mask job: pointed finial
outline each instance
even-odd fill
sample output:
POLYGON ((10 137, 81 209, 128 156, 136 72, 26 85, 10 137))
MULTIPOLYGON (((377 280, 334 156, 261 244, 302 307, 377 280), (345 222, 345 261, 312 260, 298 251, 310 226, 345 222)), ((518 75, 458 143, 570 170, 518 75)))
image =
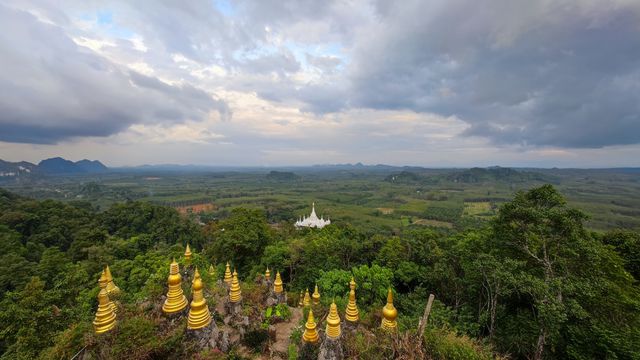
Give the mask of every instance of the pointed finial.
POLYGON ((329 314, 326 320, 327 324, 326 325, 326 336, 330 338, 335 339, 339 338, 341 334, 340 322, 340 318, 337 311, 337 306, 334 301, 331 303, 329 314))
POLYGON ((270 271, 268 267, 268 265, 265 272, 265 277, 266 281, 270 281, 270 271))
POLYGON ((313 300, 313 304, 316 305, 320 303, 320 294, 318 290, 318 286, 316 283, 315 287, 314 292, 312 296, 313 300))
POLYGON ((303 304, 305 307, 310 306, 311 302, 311 298, 310 296, 309 289, 307 288, 304 296, 303 303, 303 304))
POLYGON ((349 301, 345 313, 345 320, 353 323, 359 321, 359 311, 357 307, 355 295, 355 282, 352 276, 350 284, 349 301))
POLYGON ((94 330, 96 334, 101 334, 107 332, 111 330, 115 327, 116 323, 116 315, 111 304, 106 288, 101 288, 98 295, 98 308, 93 322, 94 330))
POLYGON ((274 283, 274 292, 277 294, 279 294, 283 292, 283 283, 281 279, 281 275, 280 275, 279 271, 277 271, 274 283))
POLYGON ((108 294, 111 295, 117 295, 120 293, 120 289, 115 285, 110 269, 109 265, 106 265, 105 269, 105 273, 107 281, 107 284, 106 289, 108 294))
POLYGON ((166 298, 162 308, 163 312, 168 315, 174 314, 179 312, 186 308, 187 304, 187 300, 181 287, 181 280, 182 278, 179 272, 179 266, 174 257, 174 259, 170 265, 170 273, 168 277, 168 290, 166 298))
POLYGON ((234 268, 234 271, 230 288, 229 295, 229 301, 233 303, 238 303, 241 299, 241 291, 240 287, 237 273, 234 268))
POLYGON ((229 286, 231 285, 232 279, 232 274, 230 270, 230 265, 228 261, 226 264, 226 265, 224 277, 224 282, 229 286))
POLYGON ((189 244, 187 243, 184 255, 185 256, 185 260, 187 263, 191 261, 192 255, 192 253, 189 244))
POLYGON ((383 319, 382 317, 381 327, 386 330, 395 331, 397 328, 397 323, 396 319, 398 315, 398 313, 393 304, 393 294, 391 288, 389 288, 387 298, 387 304, 383 307, 382 312, 383 319))
POLYGON ((305 342, 314 344, 318 342, 319 338, 313 314, 312 309, 309 309, 309 312, 307 321, 305 324, 305 330, 303 334, 303 341, 305 342))
POLYGON ((192 330, 204 328, 210 324, 212 320, 208 306, 203 294, 203 288, 204 286, 200 275, 196 267, 194 274, 194 279, 192 283, 192 294, 193 298, 190 305, 189 314, 188 312, 187 328, 192 330))

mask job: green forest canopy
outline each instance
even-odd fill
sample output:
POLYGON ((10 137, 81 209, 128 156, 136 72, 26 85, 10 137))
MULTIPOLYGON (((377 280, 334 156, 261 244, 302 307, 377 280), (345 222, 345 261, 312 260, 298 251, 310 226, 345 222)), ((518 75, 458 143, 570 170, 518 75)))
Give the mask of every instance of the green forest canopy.
MULTIPOLYGON (((170 208, 142 202, 119 203, 100 213, 84 202, 66 203, 49 200, 39 201, 23 198, 0 189, 0 353, 3 359, 58 358, 73 354, 89 341, 82 334, 91 333, 91 322, 96 308, 97 280, 104 264, 109 264, 119 287, 124 291, 121 300, 134 315, 145 311, 135 304, 156 300, 165 290, 169 260, 181 256, 187 241, 197 254, 194 260, 203 266, 233 262, 243 280, 251 280, 267 266, 281 272, 287 290, 296 293, 318 282, 325 302, 334 297, 342 312, 346 303, 347 281, 354 275, 358 284, 358 303, 364 315, 374 316, 385 300, 386 289, 390 286, 395 290, 401 331, 415 328, 429 293, 437 295, 428 334, 443 332, 467 336, 488 349, 513 358, 640 359, 640 234, 619 229, 600 235, 584 228, 585 214, 567 206, 563 196, 548 184, 516 195, 499 209, 498 216, 483 228, 453 233, 424 228, 409 228, 396 235, 375 234, 347 225, 333 225, 320 230, 296 230, 287 224, 272 228, 261 210, 234 209, 228 217, 201 227, 170 208)), ((119 331, 122 341, 114 351, 125 357, 143 350, 157 358, 179 358, 182 333, 156 339, 152 325, 141 314, 122 321, 119 331)), ((445 352, 431 351, 435 358, 449 358, 445 352)), ((428 338, 423 346, 437 346, 438 341, 428 338)))

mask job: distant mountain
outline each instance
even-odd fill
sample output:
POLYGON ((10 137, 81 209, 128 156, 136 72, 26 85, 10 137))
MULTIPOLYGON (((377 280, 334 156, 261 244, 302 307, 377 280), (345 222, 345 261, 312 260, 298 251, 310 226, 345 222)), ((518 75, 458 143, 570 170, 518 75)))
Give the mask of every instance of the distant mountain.
POLYGON ((99 173, 108 171, 109 169, 99 161, 82 160, 75 162, 58 157, 43 160, 36 165, 28 162, 8 162, 0 159, 0 179, 14 179, 31 177, 37 175, 60 175, 83 174, 99 173))
POLYGON ((9 177, 18 177, 27 176, 38 170, 36 170, 37 166, 36 165, 28 162, 8 162, 0 159, 0 178, 9 177))

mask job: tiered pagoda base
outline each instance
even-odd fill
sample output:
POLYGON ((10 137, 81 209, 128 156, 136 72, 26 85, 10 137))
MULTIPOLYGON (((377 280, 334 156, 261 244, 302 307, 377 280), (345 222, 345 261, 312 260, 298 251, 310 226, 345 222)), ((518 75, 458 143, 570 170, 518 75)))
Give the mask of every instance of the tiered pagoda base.
POLYGON ((340 338, 335 339, 329 337, 325 337, 325 338, 321 345, 319 349, 318 360, 340 360, 344 359, 344 354, 340 338))

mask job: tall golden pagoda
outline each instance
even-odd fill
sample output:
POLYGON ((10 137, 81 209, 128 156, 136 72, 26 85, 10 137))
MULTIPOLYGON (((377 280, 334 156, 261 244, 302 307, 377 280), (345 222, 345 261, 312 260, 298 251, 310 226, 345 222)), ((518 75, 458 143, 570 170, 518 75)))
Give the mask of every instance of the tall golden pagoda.
POLYGON ((230 288, 229 295, 229 301, 233 303, 239 302, 241 299, 241 291, 238 279, 237 273, 234 268, 234 271, 230 288))
POLYGON ((179 272, 179 266, 174 258, 170 266, 170 274, 168 277, 168 288, 167 297, 163 305, 162 310, 167 316, 181 311, 187 306, 187 300, 181 287, 181 276, 179 272))
POLYGON ((206 300, 203 295, 203 285, 202 280, 197 268, 195 270, 192 288, 192 293, 193 297, 189 308, 187 328, 193 330, 204 328, 212 322, 211 315, 206 300))
POLYGON ((270 281, 271 277, 270 279, 271 274, 270 276, 270 271, 268 267, 267 266, 265 273, 265 277, 266 281, 270 281))
POLYGON ((283 284, 279 271, 277 271, 274 283, 274 292, 277 294, 279 294, 283 292, 283 284))
POLYGON ((316 329, 316 323, 314 319, 313 313, 310 308, 307 321, 305 324, 305 330, 303 334, 303 341, 309 343, 315 344, 319 341, 319 337, 318 333, 316 329))
POLYGON ((224 282, 228 285, 230 286, 232 281, 232 274, 231 274, 229 262, 227 262, 224 276, 224 282))
MULTIPOLYGON (((106 272, 103 268, 103 270, 100 277, 98 281, 99 287, 101 289, 105 289, 106 292, 106 290, 108 282, 106 275, 106 272)), ((114 311, 115 313, 117 310, 117 308, 114 302, 110 300, 109 301, 110 305, 114 311)))
POLYGON ((316 283, 315 287, 314 292, 312 296, 314 305, 318 305, 320 302, 320 294, 318 290, 318 286, 316 283))
POLYGON ((189 244, 187 243, 184 255, 185 259, 185 261, 187 264, 190 263, 190 262, 192 258, 192 253, 189 244))
POLYGON ((304 305, 303 298, 304 296, 304 292, 301 290, 300 292, 298 305, 299 307, 303 307, 304 305))
POLYGON ((350 283, 350 287, 349 300, 345 313, 345 320, 351 322, 357 322, 359 319, 359 311, 357 307, 355 295, 355 288, 356 284, 352 276, 350 283))
POLYGON ((311 300, 308 288, 307 288, 305 293, 304 296, 303 302, 303 306, 308 307, 306 306, 310 306, 311 302, 311 300))
POLYGON ((115 327, 116 323, 116 316, 110 301, 106 288, 101 288, 98 297, 98 306, 95 317, 93 322, 95 334, 101 334, 111 330, 115 327))
POLYGON ((393 304, 393 294, 391 288, 389 288, 388 291, 387 304, 383 307, 382 312, 383 319, 382 317, 381 327, 386 330, 395 331, 397 328, 397 324, 396 320, 398 313, 396 309, 393 304))
POLYGON ((329 313, 326 320, 327 324, 326 325, 326 336, 329 338, 336 339, 340 337, 341 333, 340 323, 340 319, 335 302, 332 302, 329 313))
POLYGON ((107 284, 106 288, 108 295, 117 295, 120 293, 120 289, 115 285, 109 266, 110 265, 106 265, 105 269, 104 269, 107 281, 107 284))

